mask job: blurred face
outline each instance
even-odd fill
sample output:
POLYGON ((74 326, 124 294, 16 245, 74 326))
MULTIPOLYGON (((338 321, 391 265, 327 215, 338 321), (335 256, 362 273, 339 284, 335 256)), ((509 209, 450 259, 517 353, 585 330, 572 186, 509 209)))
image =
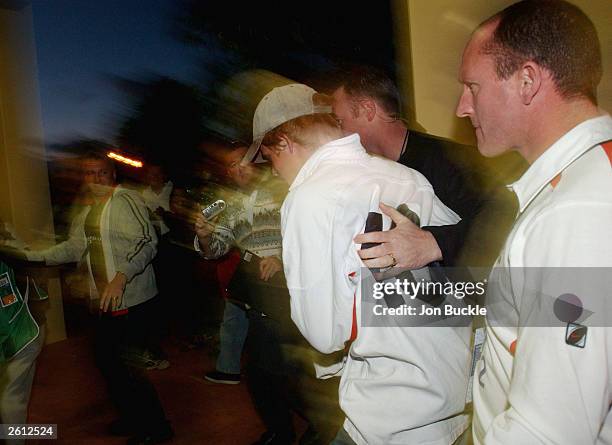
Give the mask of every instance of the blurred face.
POLYGON ((241 147, 231 151, 228 155, 226 155, 224 160, 227 174, 231 181, 235 183, 239 187, 243 188, 248 186, 253 180, 256 174, 255 167, 251 162, 245 165, 241 165, 241 161, 248 149, 248 147, 241 147))
POLYGON ((456 110, 457 117, 468 117, 473 125, 477 139, 478 148, 481 154, 488 157, 496 156, 517 147, 521 133, 519 106, 520 102, 517 89, 516 76, 511 76, 506 80, 501 80, 497 77, 493 56, 481 54, 481 48, 494 30, 494 26, 488 25, 475 33, 464 51, 459 78, 464 87, 456 110))
POLYGON ((170 211, 179 217, 187 224, 191 224, 195 221, 194 214, 197 210, 197 206, 193 200, 183 188, 178 187, 174 187, 170 197, 170 211))
POLYGON ((355 109, 354 103, 346 92, 343 86, 333 91, 332 98, 332 110, 336 117, 339 121, 344 135, 346 136, 357 132, 361 136, 364 130, 364 124, 363 119, 360 119, 359 114, 355 109))
POLYGON ((159 189, 163 187, 166 181, 166 178, 163 170, 160 166, 154 165, 150 165, 147 170, 147 182, 152 189, 159 189))
POLYGON ((284 150, 276 146, 272 147, 272 146, 261 145, 261 152, 263 157, 270 162, 274 171, 278 173, 285 181, 290 182, 288 173, 287 168, 289 160, 290 160, 284 150))
POLYGON ((284 136, 279 144, 272 146, 261 145, 262 156, 271 163, 273 168, 283 179, 286 183, 291 184, 304 164, 312 154, 313 150, 307 150, 296 142, 284 136))
POLYGON ((109 194, 115 185, 115 171, 110 161, 98 159, 85 159, 82 165, 85 184, 94 197, 99 198, 103 197, 109 194))

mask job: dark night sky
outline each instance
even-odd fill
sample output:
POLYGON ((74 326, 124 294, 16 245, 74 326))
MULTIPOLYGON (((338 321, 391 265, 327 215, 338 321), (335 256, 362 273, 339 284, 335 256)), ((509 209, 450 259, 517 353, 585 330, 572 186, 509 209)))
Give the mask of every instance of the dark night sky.
POLYGON ((201 52, 175 39, 171 34, 174 14, 177 2, 172 0, 33 0, 32 5, 37 54, 39 81, 44 130, 48 143, 60 142, 82 136, 111 140, 118 112, 125 112, 126 99, 113 83, 113 75, 138 79, 151 75, 165 75, 187 82, 196 82, 201 73, 198 67, 198 59, 204 57, 201 52))

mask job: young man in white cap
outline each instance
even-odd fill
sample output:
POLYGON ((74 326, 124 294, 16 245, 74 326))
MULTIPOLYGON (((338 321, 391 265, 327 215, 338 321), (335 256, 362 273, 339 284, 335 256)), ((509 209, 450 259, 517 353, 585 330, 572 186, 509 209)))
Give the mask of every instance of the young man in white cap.
MULTIPOLYGON (((396 206, 406 204, 419 215, 421 224, 433 226, 456 223, 459 218, 436 197, 430 184, 420 173, 391 161, 368 155, 356 134, 344 137, 337 121, 330 113, 329 99, 303 84, 293 84, 274 89, 259 102, 254 118, 254 143, 243 161, 249 161, 261 152, 291 187, 281 210, 284 267, 291 296, 291 317, 304 336, 319 352, 326 353, 342 350, 351 341, 343 368, 339 394, 341 407, 347 418, 333 443, 384 444, 429 443, 449 445, 467 429, 468 418, 463 414, 468 373, 470 328, 430 327, 371 327, 363 325, 360 280, 370 273, 360 260, 352 239, 364 230, 367 217, 385 203, 392 215, 396 206)), ((384 217, 384 228, 389 229, 390 220, 384 217)), ((340 372, 337 368, 327 374, 340 372)))

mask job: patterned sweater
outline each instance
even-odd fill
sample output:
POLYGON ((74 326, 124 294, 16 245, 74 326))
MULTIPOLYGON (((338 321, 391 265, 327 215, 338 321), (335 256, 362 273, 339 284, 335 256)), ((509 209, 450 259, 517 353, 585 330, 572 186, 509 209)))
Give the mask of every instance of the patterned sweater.
POLYGON ((277 193, 272 193, 278 186, 273 181, 266 181, 261 183, 248 195, 237 191, 231 198, 227 199, 227 208, 220 216, 215 230, 211 235, 209 243, 209 255, 205 255, 200 248, 197 236, 194 245, 205 259, 216 259, 228 253, 231 248, 236 246, 243 252, 247 250, 260 257, 274 256, 281 257, 282 249, 282 244, 280 226, 280 209, 282 202, 277 193))

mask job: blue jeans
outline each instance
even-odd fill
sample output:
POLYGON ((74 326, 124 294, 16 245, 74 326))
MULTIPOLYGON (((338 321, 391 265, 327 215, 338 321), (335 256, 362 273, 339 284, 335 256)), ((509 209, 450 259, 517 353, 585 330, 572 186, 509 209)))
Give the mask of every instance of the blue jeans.
POLYGON ((220 350, 216 365, 216 370, 223 373, 236 374, 240 374, 240 364, 242 351, 247 334, 249 324, 245 310, 238 306, 226 300, 222 323, 220 329, 220 350))

